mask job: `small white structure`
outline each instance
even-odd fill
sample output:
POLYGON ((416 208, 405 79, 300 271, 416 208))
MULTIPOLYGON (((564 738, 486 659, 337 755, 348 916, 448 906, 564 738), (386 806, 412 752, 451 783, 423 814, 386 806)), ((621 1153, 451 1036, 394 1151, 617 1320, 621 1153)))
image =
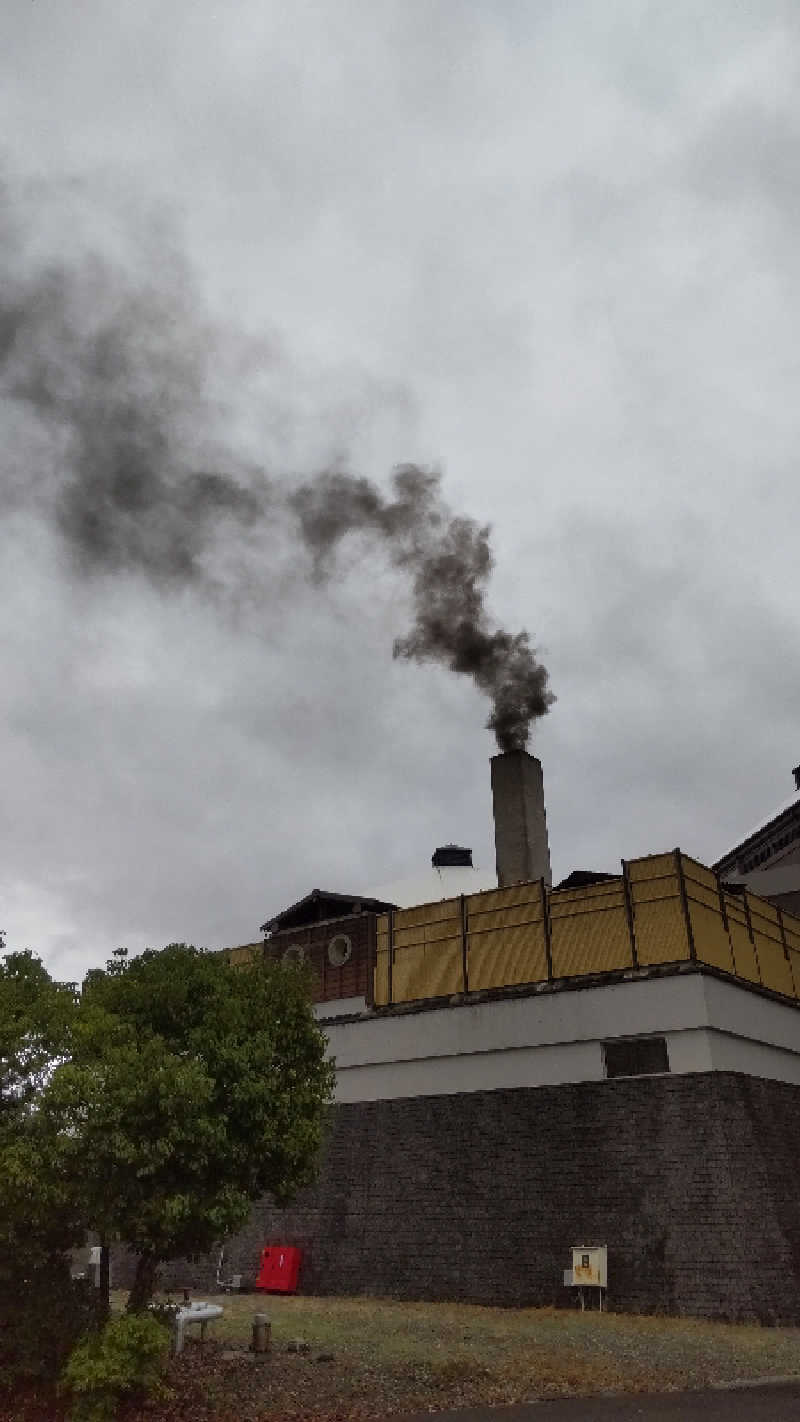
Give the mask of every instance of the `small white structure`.
POLYGON ((174 1325, 174 1342, 173 1351, 176 1356, 183 1352, 186 1327, 192 1324, 199 1324, 201 1343, 205 1339, 208 1322, 215 1320, 224 1313, 222 1306, 202 1301, 195 1301, 181 1307, 176 1313, 174 1325))
POLYGON ((585 1307, 584 1289, 598 1289, 600 1312, 603 1307, 603 1295, 607 1287, 607 1246, 591 1246, 579 1245, 572 1248, 572 1271, 565 1271, 565 1284, 579 1290, 581 1310, 585 1307))

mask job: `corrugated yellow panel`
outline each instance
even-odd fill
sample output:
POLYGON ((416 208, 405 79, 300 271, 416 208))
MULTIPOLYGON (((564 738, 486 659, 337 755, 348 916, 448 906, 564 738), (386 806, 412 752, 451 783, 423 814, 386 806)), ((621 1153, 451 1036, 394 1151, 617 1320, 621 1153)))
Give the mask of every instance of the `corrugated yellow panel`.
POLYGON ((526 904, 506 909, 468 915, 468 926, 470 931, 483 932, 520 926, 541 924, 543 920, 543 908, 541 902, 534 904, 526 904))
POLYGON ((762 985, 790 997, 795 996, 790 965, 784 952, 782 943, 776 938, 757 931, 753 927, 762 985))
POLYGON ((737 976, 747 981, 759 984, 760 978, 754 946, 750 938, 745 912, 740 897, 725 893, 724 898, 734 962, 734 970, 737 976))
POLYGON ((376 930, 379 942, 383 937, 388 939, 389 917, 388 913, 377 917, 376 930))
POLYGON ((747 900, 751 921, 755 930, 757 924, 760 932, 761 930, 780 938, 780 918, 777 908, 759 896, 747 892, 747 900))
POLYGON ((564 913, 582 909, 589 910, 605 907, 611 907, 623 902, 623 888, 621 878, 594 885, 588 885, 575 889, 566 889, 553 891, 550 897, 551 913, 564 913))
POLYGON ((374 973, 374 994, 375 1004, 379 1006, 388 1005, 389 1001, 389 957, 388 946, 382 947, 378 945, 374 973))
POLYGON ((800 920, 785 911, 782 914, 783 919, 784 933, 787 945, 793 952, 800 952, 800 920))
POLYGON ((228 949, 228 960, 230 965, 234 967, 249 966, 263 956, 264 951, 262 942, 257 944, 241 945, 228 949))
POLYGON ((409 947, 394 950, 392 968, 392 1002, 399 1002, 419 999, 426 995, 427 981, 425 965, 425 946, 409 947))
POLYGON ((721 913, 718 885, 709 886, 700 883, 687 874, 684 879, 688 898, 716 912, 721 913))
POLYGON ((489 911, 511 907, 524 903, 541 901, 541 881, 537 880, 501 889, 484 891, 466 897, 467 909, 469 913, 489 911))
POLYGON ((637 887, 634 896, 634 927, 639 965, 645 966, 688 959, 690 955, 687 930, 680 900, 676 897, 665 898, 657 902, 636 902, 637 887))
MULTIPOLYGON (((735 972, 730 939, 722 915, 718 895, 714 907, 709 907, 696 901, 691 891, 688 893, 689 913, 697 960, 716 967, 731 973, 735 972)), ((691 889, 687 883, 687 890, 691 889)))
POLYGON ((410 1001, 439 996, 450 995, 463 991, 461 935, 448 940, 443 940, 434 947, 419 946, 395 949, 392 974, 392 997, 395 1002, 410 1001))
POLYGON ((796 999, 800 999, 800 952, 789 949, 789 960, 794 989, 794 995, 796 999))
POLYGON ((428 988, 424 995, 432 997, 449 996, 464 992, 462 940, 460 934, 437 944, 434 949, 426 949, 426 971, 428 988))
POLYGON ((586 912, 553 918, 551 925, 551 953, 554 977, 561 977, 597 973, 631 966, 633 961, 626 914, 623 908, 595 912, 586 912))
POLYGON ((471 991, 546 980, 547 976, 544 925, 540 922, 539 926, 524 926, 488 932, 470 933, 468 941, 468 986, 471 991))
POLYGON ((395 927, 393 940, 395 947, 412 946, 416 944, 434 944, 450 938, 457 932, 461 932, 461 923, 459 919, 441 920, 430 923, 422 923, 408 927, 395 927))
POLYGON ((673 876, 676 869, 674 853, 666 853, 666 854, 654 855, 628 861, 628 872, 631 883, 673 876))
POLYGON ((714 871, 695 859, 681 852, 681 860, 685 878, 687 882, 691 879, 694 883, 704 886, 713 893, 718 893, 718 881, 714 871))
POLYGON ((460 920, 460 898, 439 901, 406 909, 395 911, 394 920, 395 929, 407 929, 416 925, 430 924, 450 920, 460 920))

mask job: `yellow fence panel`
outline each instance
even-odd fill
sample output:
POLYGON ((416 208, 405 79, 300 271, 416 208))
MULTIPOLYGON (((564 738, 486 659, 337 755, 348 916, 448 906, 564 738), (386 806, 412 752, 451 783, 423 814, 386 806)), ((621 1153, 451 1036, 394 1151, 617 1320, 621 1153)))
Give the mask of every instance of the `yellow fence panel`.
POLYGON ((754 946, 750 936, 747 917, 741 897, 724 891, 724 901, 734 962, 734 973, 745 981, 760 983, 759 968, 754 946))
POLYGON ((541 918, 538 924, 519 925, 511 928, 476 932, 470 931, 468 939, 468 986, 470 991, 544 981, 548 977, 544 924, 541 918))
POLYGON ((731 973, 735 970, 731 941, 723 914, 718 881, 714 873, 689 856, 681 855, 690 922, 697 960, 731 973))
POLYGON ((389 989, 389 956, 388 947, 377 947, 376 960, 374 972, 374 999, 376 1006, 386 1005, 390 1002, 389 989))
POLYGON ((467 910, 470 914, 510 908, 520 904, 541 900, 541 879, 501 889, 483 891, 466 897, 467 910))
POLYGON ((756 933, 755 937, 762 985, 774 991, 790 997, 795 996, 791 967, 781 943, 760 933, 756 933))
POLYGON ((627 915, 623 902, 617 906, 564 912, 566 905, 554 906, 551 921, 551 955, 554 978, 599 973, 632 966, 633 960, 627 915))
POLYGON ((779 914, 776 908, 764 900, 748 893, 746 897, 762 985, 786 996, 795 997, 790 964, 784 946, 779 914))
POLYGON ((643 966, 686 960, 690 955, 687 926, 682 903, 677 861, 673 853, 629 861, 628 868, 638 963, 643 966))
POLYGON ((234 967, 250 966, 264 956, 263 942, 255 944, 237 946, 227 950, 229 964, 234 967))
POLYGON ((540 897, 536 900, 505 909, 499 909, 488 912, 468 913, 468 925, 472 931, 481 932, 527 926, 531 924, 542 924, 544 916, 544 908, 540 897))
POLYGON ((788 948, 795 952, 800 952, 800 921, 794 916, 782 909, 782 918, 785 938, 788 948))
POLYGON ((636 883, 657 880, 663 878, 672 879, 676 872, 676 865, 674 852, 656 855, 646 856, 628 861, 628 874, 631 882, 636 883))
POLYGON ((416 1000, 451 995, 463 992, 463 968, 461 935, 452 938, 440 940, 437 944, 394 949, 392 969, 392 998, 395 1002, 416 1000))
POLYGON ((397 910, 394 914, 394 930, 407 930, 416 926, 426 926, 454 919, 460 919, 460 898, 437 901, 407 909, 397 910))

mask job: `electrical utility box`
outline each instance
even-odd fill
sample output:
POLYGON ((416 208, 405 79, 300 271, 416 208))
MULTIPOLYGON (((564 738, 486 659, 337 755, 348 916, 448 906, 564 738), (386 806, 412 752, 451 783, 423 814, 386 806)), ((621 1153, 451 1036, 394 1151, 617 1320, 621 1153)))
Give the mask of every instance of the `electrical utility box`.
POLYGON ((572 1283, 574 1287, 594 1287, 607 1289, 607 1246, 575 1246, 572 1251, 572 1283))

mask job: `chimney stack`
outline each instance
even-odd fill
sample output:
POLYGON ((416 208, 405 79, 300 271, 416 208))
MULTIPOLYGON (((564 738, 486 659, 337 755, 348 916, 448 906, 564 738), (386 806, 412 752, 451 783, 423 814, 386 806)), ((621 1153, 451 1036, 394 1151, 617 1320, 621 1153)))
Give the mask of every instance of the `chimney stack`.
POLYGON ((495 755, 491 760, 491 775, 494 815, 496 860, 498 884, 501 888, 517 883, 543 878, 549 888, 552 880, 544 801, 542 767, 540 761, 522 749, 495 755))

